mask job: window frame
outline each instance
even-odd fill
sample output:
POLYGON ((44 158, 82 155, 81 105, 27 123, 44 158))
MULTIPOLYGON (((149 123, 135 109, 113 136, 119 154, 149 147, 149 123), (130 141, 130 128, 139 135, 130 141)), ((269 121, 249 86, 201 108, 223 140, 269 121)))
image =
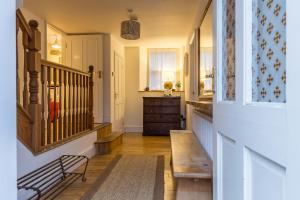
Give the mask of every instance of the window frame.
MULTIPOLYGON (((151 73, 150 64, 150 54, 154 51, 162 51, 160 52, 167 51, 174 51, 176 54, 176 78, 175 83, 179 81, 181 82, 182 86, 181 85, 181 90, 183 90, 183 84, 180 77, 181 76, 180 61, 180 49, 178 48, 148 48, 147 51, 147 86, 148 86, 150 91, 162 91, 164 90, 163 85, 161 89, 154 89, 150 88, 150 82, 151 76, 150 78, 151 73)), ((175 85, 173 85, 173 89, 175 89, 175 85)))

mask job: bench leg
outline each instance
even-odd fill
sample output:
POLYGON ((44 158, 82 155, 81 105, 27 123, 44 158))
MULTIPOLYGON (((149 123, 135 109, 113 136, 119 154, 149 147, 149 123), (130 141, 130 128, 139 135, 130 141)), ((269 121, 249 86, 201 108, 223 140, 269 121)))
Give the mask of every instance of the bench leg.
POLYGON ((176 178, 177 183, 176 200, 188 200, 186 199, 193 200, 212 200, 212 195, 211 180, 207 179, 201 179, 181 178, 176 178))
POLYGON ((82 181, 85 182, 86 180, 86 172, 89 160, 89 159, 90 158, 86 157, 86 162, 83 174, 82 175, 82 181))

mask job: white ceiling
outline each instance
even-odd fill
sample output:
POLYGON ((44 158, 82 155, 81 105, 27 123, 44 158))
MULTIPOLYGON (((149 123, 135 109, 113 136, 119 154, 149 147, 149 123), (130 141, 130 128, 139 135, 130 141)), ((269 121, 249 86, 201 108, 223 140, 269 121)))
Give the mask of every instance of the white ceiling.
POLYGON ((148 43, 165 41, 167 43, 178 43, 185 44, 190 33, 199 9, 199 5, 204 7, 206 6, 199 4, 204 0, 24 0, 24 7, 31 11, 62 30, 67 33, 93 33, 98 32, 107 33, 111 33, 117 37, 125 46, 134 46, 143 43, 148 43), (120 25, 121 21, 127 19, 127 8, 132 8, 138 17, 141 24, 141 39, 138 41, 127 41, 120 38, 120 25))

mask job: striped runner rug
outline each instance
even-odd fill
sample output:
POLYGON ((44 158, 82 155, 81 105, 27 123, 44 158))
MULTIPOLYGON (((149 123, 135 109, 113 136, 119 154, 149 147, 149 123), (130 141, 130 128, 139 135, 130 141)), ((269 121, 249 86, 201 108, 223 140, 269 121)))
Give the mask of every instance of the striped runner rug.
POLYGON ((146 155, 117 155, 109 165, 104 171, 97 179, 92 187, 84 195, 81 199, 84 200, 164 200, 164 156, 146 155))

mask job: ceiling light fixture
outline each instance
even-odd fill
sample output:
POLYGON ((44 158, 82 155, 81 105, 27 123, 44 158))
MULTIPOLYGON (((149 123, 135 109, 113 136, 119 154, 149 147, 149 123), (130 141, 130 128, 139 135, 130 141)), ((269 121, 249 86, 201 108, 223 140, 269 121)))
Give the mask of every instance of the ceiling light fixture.
POLYGON ((54 42, 51 46, 53 49, 61 49, 61 46, 58 42, 57 35, 56 38, 54 42))
POLYGON ((121 23, 121 37, 127 40, 136 40, 140 38, 140 24, 137 20, 139 19, 134 15, 133 14, 132 15, 133 11, 132 9, 128 9, 129 19, 130 20, 126 20, 121 23))

